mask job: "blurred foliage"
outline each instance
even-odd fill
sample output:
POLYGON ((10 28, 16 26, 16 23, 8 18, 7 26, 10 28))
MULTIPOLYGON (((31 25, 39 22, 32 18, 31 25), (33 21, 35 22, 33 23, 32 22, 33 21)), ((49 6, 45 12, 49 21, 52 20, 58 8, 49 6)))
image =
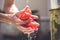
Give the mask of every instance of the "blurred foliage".
POLYGON ((58 28, 59 28, 60 24, 60 9, 53 9, 51 10, 50 11, 50 24, 51 28, 50 26, 51 32, 51 39, 53 40, 59 40, 60 35, 59 37, 55 34, 57 34, 60 33, 57 31, 60 31, 58 28), (58 39, 56 38, 58 37, 58 39), (57 26, 57 24, 58 24, 58 25, 57 26))

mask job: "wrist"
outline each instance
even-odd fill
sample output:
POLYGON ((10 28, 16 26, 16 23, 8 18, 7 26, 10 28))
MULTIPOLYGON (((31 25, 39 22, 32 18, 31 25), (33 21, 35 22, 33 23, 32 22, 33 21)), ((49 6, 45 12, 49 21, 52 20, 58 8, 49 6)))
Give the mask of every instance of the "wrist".
POLYGON ((10 5, 12 6, 8 6, 4 8, 5 13, 10 14, 16 14, 18 11, 19 13, 19 11, 15 4, 10 5))

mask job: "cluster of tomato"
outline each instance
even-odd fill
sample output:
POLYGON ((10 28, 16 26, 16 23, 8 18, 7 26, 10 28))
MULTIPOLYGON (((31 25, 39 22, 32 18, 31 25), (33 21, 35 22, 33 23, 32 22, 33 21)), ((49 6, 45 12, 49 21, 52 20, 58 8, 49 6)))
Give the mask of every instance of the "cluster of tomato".
POLYGON ((30 27, 34 30, 36 30, 38 28, 39 24, 40 23, 35 22, 34 19, 35 18, 39 18, 37 16, 33 16, 31 11, 29 7, 30 6, 26 6, 18 15, 18 18, 24 21, 28 20, 28 22, 27 23, 22 25, 22 26, 26 27, 30 27))

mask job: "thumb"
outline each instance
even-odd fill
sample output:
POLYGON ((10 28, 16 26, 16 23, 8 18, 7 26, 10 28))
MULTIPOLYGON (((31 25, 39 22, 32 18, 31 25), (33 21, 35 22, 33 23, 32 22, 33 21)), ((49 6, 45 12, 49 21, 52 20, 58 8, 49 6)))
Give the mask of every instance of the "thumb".
POLYGON ((31 18, 34 19, 38 19, 38 16, 35 15, 31 15, 31 18))

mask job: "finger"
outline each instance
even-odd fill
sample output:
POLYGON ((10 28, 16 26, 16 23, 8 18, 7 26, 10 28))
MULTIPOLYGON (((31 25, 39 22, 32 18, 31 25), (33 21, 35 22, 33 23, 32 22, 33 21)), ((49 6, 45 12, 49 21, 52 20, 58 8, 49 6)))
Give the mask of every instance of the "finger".
POLYGON ((30 34, 34 32, 32 32, 24 32, 24 34, 30 34))
POLYGON ((29 27, 30 28, 25 28, 27 29, 23 30, 24 34, 29 34, 34 32, 34 30, 33 29, 29 27))
POLYGON ((31 15, 31 18, 36 19, 38 19, 38 16, 35 15, 31 15))
POLYGON ((27 34, 32 33, 34 32, 34 31, 31 27, 30 30, 29 30, 24 33, 29 33, 27 34))
POLYGON ((23 28, 23 31, 26 32, 26 31, 29 32, 33 30, 30 28, 23 28))
POLYGON ((24 34, 30 34, 34 32, 35 31, 25 31, 24 34))
POLYGON ((26 29, 28 30, 26 31, 32 32, 30 31, 35 31, 30 27, 26 29))
POLYGON ((15 16, 14 18, 13 16, 13 20, 17 23, 15 24, 22 25, 20 24, 25 24, 25 22, 24 22, 15 16))
POLYGON ((17 26, 18 29, 24 32, 27 31, 31 30, 28 28, 26 28, 22 26, 17 26))
POLYGON ((27 28, 20 26, 21 27, 16 27, 25 34, 33 33, 35 31, 31 28, 27 28))
POLYGON ((39 30, 38 29, 37 27, 35 31, 39 30))

